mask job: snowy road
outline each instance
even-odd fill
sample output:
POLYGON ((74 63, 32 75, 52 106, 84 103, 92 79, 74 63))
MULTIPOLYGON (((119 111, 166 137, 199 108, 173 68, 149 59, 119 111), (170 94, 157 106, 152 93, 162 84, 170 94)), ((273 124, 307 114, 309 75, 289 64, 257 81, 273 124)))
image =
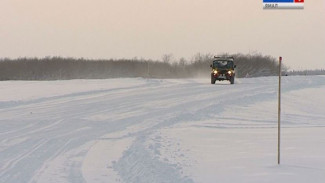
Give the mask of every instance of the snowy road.
POLYGON ((240 182, 325 182, 325 76, 283 77, 282 118, 283 122, 282 165, 278 167, 276 163, 277 139, 277 77, 238 79, 236 85, 229 85, 227 81, 211 85, 207 79, 167 80, 137 78, 133 79, 52 81, 35 82, 19 81, 0 81, 0 183, 19 183, 32 182, 44 183, 119 182, 240 182))

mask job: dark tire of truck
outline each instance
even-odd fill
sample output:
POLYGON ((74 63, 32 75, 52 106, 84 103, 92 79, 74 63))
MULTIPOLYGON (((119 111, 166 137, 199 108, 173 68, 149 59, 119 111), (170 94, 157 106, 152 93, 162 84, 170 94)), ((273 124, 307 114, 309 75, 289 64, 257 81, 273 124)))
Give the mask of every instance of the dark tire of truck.
POLYGON ((230 80, 230 84, 234 84, 235 77, 233 76, 231 76, 230 80))
POLYGON ((211 74, 211 84, 215 84, 216 80, 217 79, 215 79, 213 74, 211 74))

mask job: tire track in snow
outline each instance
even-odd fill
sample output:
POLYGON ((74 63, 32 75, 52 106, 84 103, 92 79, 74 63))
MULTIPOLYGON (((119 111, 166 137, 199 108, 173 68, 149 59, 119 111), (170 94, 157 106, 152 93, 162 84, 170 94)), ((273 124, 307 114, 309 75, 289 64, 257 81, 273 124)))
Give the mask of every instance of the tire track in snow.
MULTIPOLYGON (((40 140, 40 142, 39 142, 33 146, 27 151, 25 151, 12 159, 7 160, 7 162, 2 162, 4 163, 2 167, 1 166, 0 180, 3 180, 3 182, 11 182, 10 179, 9 175, 13 176, 12 175, 7 173, 13 170, 17 164, 25 158, 29 156, 36 151, 42 146, 46 144, 47 142, 47 140, 40 140)), ((19 171, 18 171, 13 174, 19 175, 19 171)))
MULTIPOLYGON (((122 178, 126 182, 163 182, 165 179, 168 182, 194 182, 188 177, 180 175, 181 169, 175 165, 160 161, 157 157, 151 155, 144 145, 148 137, 157 130, 190 120, 196 120, 208 118, 211 109, 215 109, 210 105, 219 105, 224 102, 228 102, 230 103, 238 98, 235 97, 230 100, 226 97, 230 92, 222 92, 218 94, 219 100, 211 102, 210 96, 205 96, 203 95, 208 94, 212 91, 206 91, 202 90, 200 94, 202 97, 198 98, 194 97, 198 92, 196 89, 189 90, 186 88, 181 91, 177 91, 178 95, 181 93, 187 96, 192 96, 193 99, 168 108, 165 112, 160 111, 160 115, 154 115, 156 116, 155 120, 157 121, 152 127, 148 128, 134 134, 137 138, 135 142, 131 146, 124 154, 122 158, 114 165, 115 170, 117 170, 122 178), (187 106, 192 109, 184 110, 187 106), (198 104, 201 108, 195 108, 198 104), (205 110, 208 112, 202 113, 201 111, 205 110), (203 108, 203 110, 201 106, 207 106, 203 108), (168 116, 164 115, 168 113, 168 116)), ((236 95, 244 90, 233 90, 230 94, 236 95)), ((247 89, 247 92, 253 91, 257 88, 253 87, 247 89)))
MULTIPOLYGON (((80 124, 73 122, 79 120, 83 116, 91 115, 93 113, 98 112, 98 110, 94 109, 90 111, 81 109, 83 105, 86 109, 92 107, 83 104, 83 102, 91 101, 90 104, 95 106, 99 103, 105 103, 110 101, 111 94, 106 94, 101 96, 95 96, 96 100, 91 95, 89 99, 83 97, 78 100, 72 99, 74 100, 69 101, 69 97, 65 99, 67 103, 63 107, 65 109, 74 109, 63 113, 59 112, 59 113, 56 112, 60 107, 61 102, 54 105, 52 101, 46 101, 34 104, 29 104, 35 107, 34 110, 46 107, 46 111, 41 115, 35 115, 31 117, 27 117, 27 122, 33 122, 36 129, 29 128, 23 131, 10 131, 12 132, 19 133, 18 135, 10 134, 6 137, 11 140, 18 137, 29 137, 29 140, 24 143, 27 146, 26 142, 33 143, 37 140, 45 137, 48 141, 43 148, 48 154, 42 155, 42 150, 36 153, 42 156, 43 162, 50 161, 58 157, 62 156, 67 149, 57 151, 55 146, 60 147, 61 142, 66 143, 63 140, 68 138, 69 136, 75 139, 74 145, 69 144, 68 148, 72 149, 79 144, 84 144, 88 141, 96 139, 96 137, 108 132, 103 127, 100 131, 97 127, 86 121, 80 124), (48 115, 52 115, 52 113, 57 113, 57 117, 65 119, 65 125, 58 122, 53 123, 49 120, 45 121, 47 125, 42 127, 38 121, 48 118, 48 115), (81 133, 77 131, 79 125, 81 130, 87 122, 90 128, 95 127, 95 130, 99 130, 97 133, 96 131, 89 134, 85 131, 85 135, 79 136, 81 133), (50 151, 44 149, 50 144, 56 145, 50 148, 50 149, 55 150, 50 153, 50 151), (103 102, 101 98, 106 96, 110 97, 103 102), (31 120, 35 118, 35 123, 31 120), (69 128, 73 131, 68 132, 69 128), (56 135, 54 136, 47 136, 49 135, 56 135), (79 124, 76 127, 75 124, 79 124)), ((29 153, 24 157, 25 151, 20 152, 15 150, 15 156, 9 154, 6 159, 11 158, 18 161, 15 163, 11 163, 12 168, 6 168, 6 174, 12 177, 4 182, 17 182, 13 180, 24 180, 21 182, 25 182, 31 174, 24 173, 15 175, 14 169, 18 169, 21 167, 14 167, 23 160, 28 161, 32 160, 29 153)), ((12 113, 21 114, 25 110, 24 107, 18 107, 14 109, 12 108, 8 110, 2 110, 2 112, 7 112, 11 116, 16 116, 12 113)), ((76 179, 81 173, 79 170, 75 173, 75 167, 71 173, 70 181, 75 182, 79 182, 83 179, 76 179)), ((30 146, 26 148, 32 152, 37 151, 30 146)), ((31 170, 38 165, 33 165, 30 170, 31 170)), ((24 115, 20 115, 19 118, 23 119, 24 115)), ((123 125, 116 129, 124 128, 123 125)), ((119 101, 115 98, 111 98, 114 100, 119 101)), ((109 126, 107 123, 103 126, 109 126)), ((79 166, 78 163, 73 166, 79 166)), ((94 125, 98 125, 97 121, 94 125)), ((26 109, 31 110, 31 107, 26 109)), ((0 158, 1 161, 5 158, 0 158)), ((130 91, 135 90, 134 88, 130 91)), ((15 147, 19 147, 15 145, 15 147)))

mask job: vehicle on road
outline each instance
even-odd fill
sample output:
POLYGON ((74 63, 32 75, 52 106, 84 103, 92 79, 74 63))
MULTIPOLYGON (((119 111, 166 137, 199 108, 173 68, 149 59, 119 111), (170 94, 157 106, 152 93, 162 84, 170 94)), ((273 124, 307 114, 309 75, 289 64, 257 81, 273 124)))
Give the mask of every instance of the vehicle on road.
POLYGON ((236 66, 234 63, 234 57, 217 57, 215 56, 213 61, 211 65, 209 66, 212 68, 211 75, 211 84, 215 84, 216 80, 221 81, 226 80, 230 81, 230 84, 234 84, 235 78, 235 70, 236 66))

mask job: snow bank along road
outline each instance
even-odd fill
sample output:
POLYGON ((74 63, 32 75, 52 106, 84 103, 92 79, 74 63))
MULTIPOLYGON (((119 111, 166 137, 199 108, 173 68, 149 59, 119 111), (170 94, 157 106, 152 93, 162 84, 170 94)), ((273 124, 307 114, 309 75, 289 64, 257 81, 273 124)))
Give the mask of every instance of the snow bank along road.
POLYGON ((208 79, 166 80, 134 78, 130 79, 51 81, 32 82, 28 81, 0 81, 0 183, 23 183, 27 182, 52 183, 71 182, 75 183, 90 182, 178 182, 259 182, 325 182, 325 77, 320 76, 304 77, 283 77, 282 119, 283 123, 282 136, 282 165, 277 166, 276 161, 277 143, 277 78, 273 77, 242 79, 238 79, 236 85, 230 85, 226 82, 219 82, 215 85, 210 85, 208 79))

